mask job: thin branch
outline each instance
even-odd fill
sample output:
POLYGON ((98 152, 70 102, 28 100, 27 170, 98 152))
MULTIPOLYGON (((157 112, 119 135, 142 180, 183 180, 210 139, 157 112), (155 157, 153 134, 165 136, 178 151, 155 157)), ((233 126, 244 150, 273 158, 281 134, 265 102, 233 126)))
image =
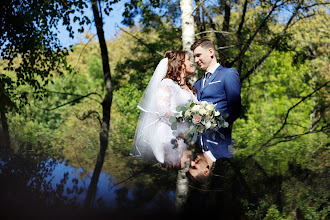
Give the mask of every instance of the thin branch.
MULTIPOLYGON (((270 11, 269 11, 267 15, 260 25, 258 27, 256 30, 250 37, 245 44, 243 48, 240 52, 238 56, 230 63, 230 67, 231 66, 238 60, 242 60, 246 51, 247 51, 251 44, 254 39, 261 29, 265 26, 269 19, 272 14, 277 7, 279 7, 280 6, 276 4, 281 0, 277 0, 274 4, 270 11)), ((284 4, 283 2, 282 4, 284 4)))
MULTIPOLYGON (((217 23, 215 23, 212 18, 213 17, 209 14, 209 10, 204 7, 204 5, 202 5, 202 8, 203 10, 206 14, 210 21, 212 29, 214 29, 214 31, 216 31, 217 28, 215 27, 219 24, 217 23)), ((214 32, 215 33, 217 34, 217 32, 214 32)))
POLYGON ((241 33, 245 19, 246 12, 247 10, 248 0, 245 0, 243 8, 243 11, 240 24, 239 25, 238 32, 237 30, 237 35, 240 36, 241 34, 241 33))
POLYGON ((220 47, 216 48, 216 50, 220 50, 232 48, 237 46, 235 45, 230 45, 228 46, 220 47))
POLYGON ((197 4, 194 8, 192 13, 197 10, 197 8, 201 6, 201 4, 202 6, 205 1, 206 0, 204 0, 203 0, 197 4))
POLYGON ((266 147, 273 146, 279 143, 284 142, 288 142, 298 138, 304 135, 305 135, 318 132, 322 132, 326 129, 325 128, 329 127, 328 125, 323 127, 322 128, 318 130, 314 130, 310 129, 307 131, 301 134, 297 134, 289 136, 276 137, 277 134, 283 129, 286 124, 287 126, 287 119, 291 110, 296 107, 305 100, 310 97, 316 92, 327 85, 330 81, 326 82, 326 83, 319 87, 311 93, 306 96, 303 98, 293 106, 289 108, 286 115, 285 120, 280 129, 269 139, 263 144, 260 145, 254 152, 250 154, 247 158, 250 158, 254 156, 262 147, 266 147), (282 139, 285 138, 288 140, 281 140, 274 143, 270 144, 271 141, 275 139, 282 139))
POLYGON ((322 88, 326 86, 327 86, 327 85, 330 81, 327 81, 326 83, 319 87, 311 93, 306 96, 303 98, 298 102, 296 104, 289 108, 289 110, 288 110, 283 123, 280 129, 279 128, 277 132, 275 132, 274 136, 275 138, 277 134, 285 127, 287 120, 289 116, 289 114, 291 111, 293 109, 303 102, 305 100, 310 97, 315 93, 321 89, 322 88))
POLYGON ((84 113, 82 117, 79 117, 77 114, 76 116, 78 119, 82 121, 86 119, 93 114, 96 114, 96 116, 98 120, 100 127, 102 126, 102 122, 100 116, 100 114, 96 111, 92 110, 94 111, 90 111, 86 114, 84 113))
POLYGON ((285 136, 281 137, 274 137, 274 139, 272 140, 278 139, 282 139, 271 144, 266 145, 264 146, 270 147, 268 146, 273 146, 277 144, 282 143, 289 142, 297 139, 301 137, 302 136, 314 133, 324 132, 329 126, 323 126, 321 129, 317 130, 309 130, 303 133, 292 135, 285 136))
MULTIPOLYGON (((47 92, 52 93, 60 94, 65 95, 77 96, 81 96, 83 95, 70 93, 62 92, 52 91, 46 90, 47 92)), ((90 95, 96 95, 100 97, 102 101, 102 97, 101 94, 94 92, 87 94, 90 95)), ((101 104, 102 103, 98 101, 98 100, 90 98, 91 97, 87 97, 89 98, 95 101, 96 101, 101 104)))
POLYGON ((306 10, 306 9, 317 6, 321 6, 330 5, 330 3, 325 3, 327 2, 323 3, 316 3, 309 5, 305 5, 307 6, 302 7, 302 9, 306 10))
POLYGON ((236 33, 232 32, 222 31, 217 31, 213 30, 211 31, 205 31, 197 33, 194 35, 196 36, 206 33, 220 33, 226 35, 232 35, 236 33))
POLYGON ((163 57, 163 54, 160 52, 152 48, 146 43, 141 39, 133 35, 116 24, 117 27, 124 32, 129 35, 136 39, 138 42, 145 46, 151 51, 158 54, 159 55, 163 57))
POLYGON ((86 47, 96 35, 95 33, 88 41, 84 46, 81 52, 80 53, 76 64, 75 67, 76 68, 79 62, 81 56, 86 47))
POLYGON ((52 108, 42 108, 36 105, 35 106, 41 109, 51 111, 67 105, 75 103, 85 98, 89 98, 92 99, 88 96, 93 95, 98 93, 89 93, 89 94, 81 96, 80 97, 65 103, 52 108))
POLYGON ((272 46, 266 54, 253 65, 250 69, 244 76, 240 78, 241 82, 241 83, 252 74, 259 65, 261 65, 271 53, 275 48, 278 42, 282 39, 290 25, 293 20, 293 19, 297 14, 300 8, 300 7, 299 3, 295 8, 295 10, 291 16, 289 20, 286 24, 280 35, 278 36, 272 45, 272 46))

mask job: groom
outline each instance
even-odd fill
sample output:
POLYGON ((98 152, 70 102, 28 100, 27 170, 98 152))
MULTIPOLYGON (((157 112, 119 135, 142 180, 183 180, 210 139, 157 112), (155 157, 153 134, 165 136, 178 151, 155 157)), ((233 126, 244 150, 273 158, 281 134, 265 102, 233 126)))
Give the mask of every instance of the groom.
POLYGON ((241 108, 241 99, 240 95, 241 89, 241 85, 238 72, 233 68, 225 68, 218 63, 215 54, 216 52, 214 44, 212 41, 206 38, 203 38, 196 41, 191 47, 196 63, 205 73, 203 77, 193 84, 197 91, 197 99, 200 101, 206 101, 216 104, 216 110, 220 109, 222 115, 227 113, 228 117, 224 119, 229 123, 229 127, 220 129, 219 132, 225 136, 225 140, 221 138, 218 132, 207 132, 199 136, 197 143, 202 149, 203 153, 204 154, 198 155, 196 159, 192 161, 189 170, 190 175, 197 180, 201 180, 209 175, 213 164, 218 158, 228 158, 232 157, 230 150, 231 140, 232 124, 239 116, 241 108))

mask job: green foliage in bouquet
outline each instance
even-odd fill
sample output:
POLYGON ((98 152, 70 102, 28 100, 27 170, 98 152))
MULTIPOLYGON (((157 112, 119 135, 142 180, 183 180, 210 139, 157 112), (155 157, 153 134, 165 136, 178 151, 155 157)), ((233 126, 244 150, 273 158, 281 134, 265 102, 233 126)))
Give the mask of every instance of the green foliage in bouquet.
MULTIPOLYGON (((218 131, 221 128, 227 128, 230 124, 224 120, 224 117, 228 117, 228 114, 222 115, 220 111, 215 110, 216 105, 205 101, 201 101, 197 102, 190 101, 184 106, 177 106, 176 111, 178 112, 174 113, 175 114, 168 119, 172 123, 171 126, 172 131, 177 129, 177 123, 185 122, 189 125, 189 129, 184 134, 186 139, 192 136, 192 141, 196 143, 198 133, 204 133, 210 131, 218 132, 223 139, 225 138, 223 134, 218 131)), ((213 139, 215 139, 215 132, 213 135, 213 139)))

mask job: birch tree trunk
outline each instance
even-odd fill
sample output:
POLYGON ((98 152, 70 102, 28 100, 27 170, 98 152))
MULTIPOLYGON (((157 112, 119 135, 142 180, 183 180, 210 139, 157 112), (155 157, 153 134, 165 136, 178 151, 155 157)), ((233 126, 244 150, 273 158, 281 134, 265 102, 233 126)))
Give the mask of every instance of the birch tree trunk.
POLYGON ((187 200, 189 187, 189 181, 186 175, 186 172, 188 172, 190 163, 190 159, 189 162, 188 160, 184 169, 178 171, 177 181, 176 185, 175 202, 176 211, 178 212, 182 212, 187 200))
MULTIPOLYGON (((193 9, 192 0, 180 0, 181 17, 182 23, 182 40, 183 50, 187 52, 193 61, 193 54, 189 47, 194 43, 195 37, 194 20, 193 13, 193 9)), ((175 205, 177 212, 183 211, 183 208, 186 203, 187 199, 189 186, 189 182, 186 173, 188 170, 190 165, 190 161, 191 160, 187 161, 184 169, 178 171, 175 198, 175 205)), ((195 79, 191 80, 195 81, 197 77, 195 75, 195 79)))
POLYGON ((183 50, 187 52, 189 54, 190 58, 193 58, 193 54, 191 50, 190 51, 190 47, 193 43, 195 39, 194 19, 193 14, 193 1, 191 0, 180 0, 181 17, 182 25, 182 40, 183 50))

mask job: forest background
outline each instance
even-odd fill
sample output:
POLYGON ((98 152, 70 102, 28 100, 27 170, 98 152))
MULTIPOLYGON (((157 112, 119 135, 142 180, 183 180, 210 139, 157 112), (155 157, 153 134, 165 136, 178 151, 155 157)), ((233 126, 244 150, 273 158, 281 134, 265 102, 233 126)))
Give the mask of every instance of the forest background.
MULTIPOLYGON (((235 155, 233 160, 243 179, 243 185, 249 189, 249 194, 258 195, 253 205, 248 194, 242 201, 247 216, 262 217, 270 216, 287 219, 299 216, 305 219, 316 219, 325 218, 329 212, 329 131, 329 103, 328 84, 330 79, 329 68, 330 19, 328 4, 324 1, 206 1, 196 0, 194 4, 195 38, 208 37, 216 42, 219 63, 228 67, 232 66, 239 70, 242 83, 242 99, 243 111, 239 119, 234 123, 233 134, 235 155), (262 187, 252 187, 261 179, 274 187, 265 194, 262 187)), ((27 62, 22 55, 8 61, 3 55, 0 63, 1 103, 1 137, 4 141, 7 130, 11 142, 1 141, 16 152, 25 150, 59 155, 74 167, 83 167, 87 170, 92 170, 99 152, 100 142, 99 137, 102 114, 102 97, 105 93, 104 77, 100 47, 95 34, 85 32, 83 40, 61 55, 63 62, 44 75, 37 73, 24 77, 19 74, 20 64, 27 62)), ((159 61, 167 50, 182 50, 180 11, 180 1, 139 1, 133 0, 126 6, 124 22, 125 27, 121 27, 114 39, 106 42, 108 51, 113 93, 109 142, 103 170, 121 179, 127 164, 121 158, 128 158, 139 114, 136 107, 159 61), (135 22, 134 16, 139 16, 139 22, 135 22)), ((103 5, 105 9, 109 8, 111 1, 105 1, 103 5)), ((39 57, 48 56, 40 52, 39 57)))

